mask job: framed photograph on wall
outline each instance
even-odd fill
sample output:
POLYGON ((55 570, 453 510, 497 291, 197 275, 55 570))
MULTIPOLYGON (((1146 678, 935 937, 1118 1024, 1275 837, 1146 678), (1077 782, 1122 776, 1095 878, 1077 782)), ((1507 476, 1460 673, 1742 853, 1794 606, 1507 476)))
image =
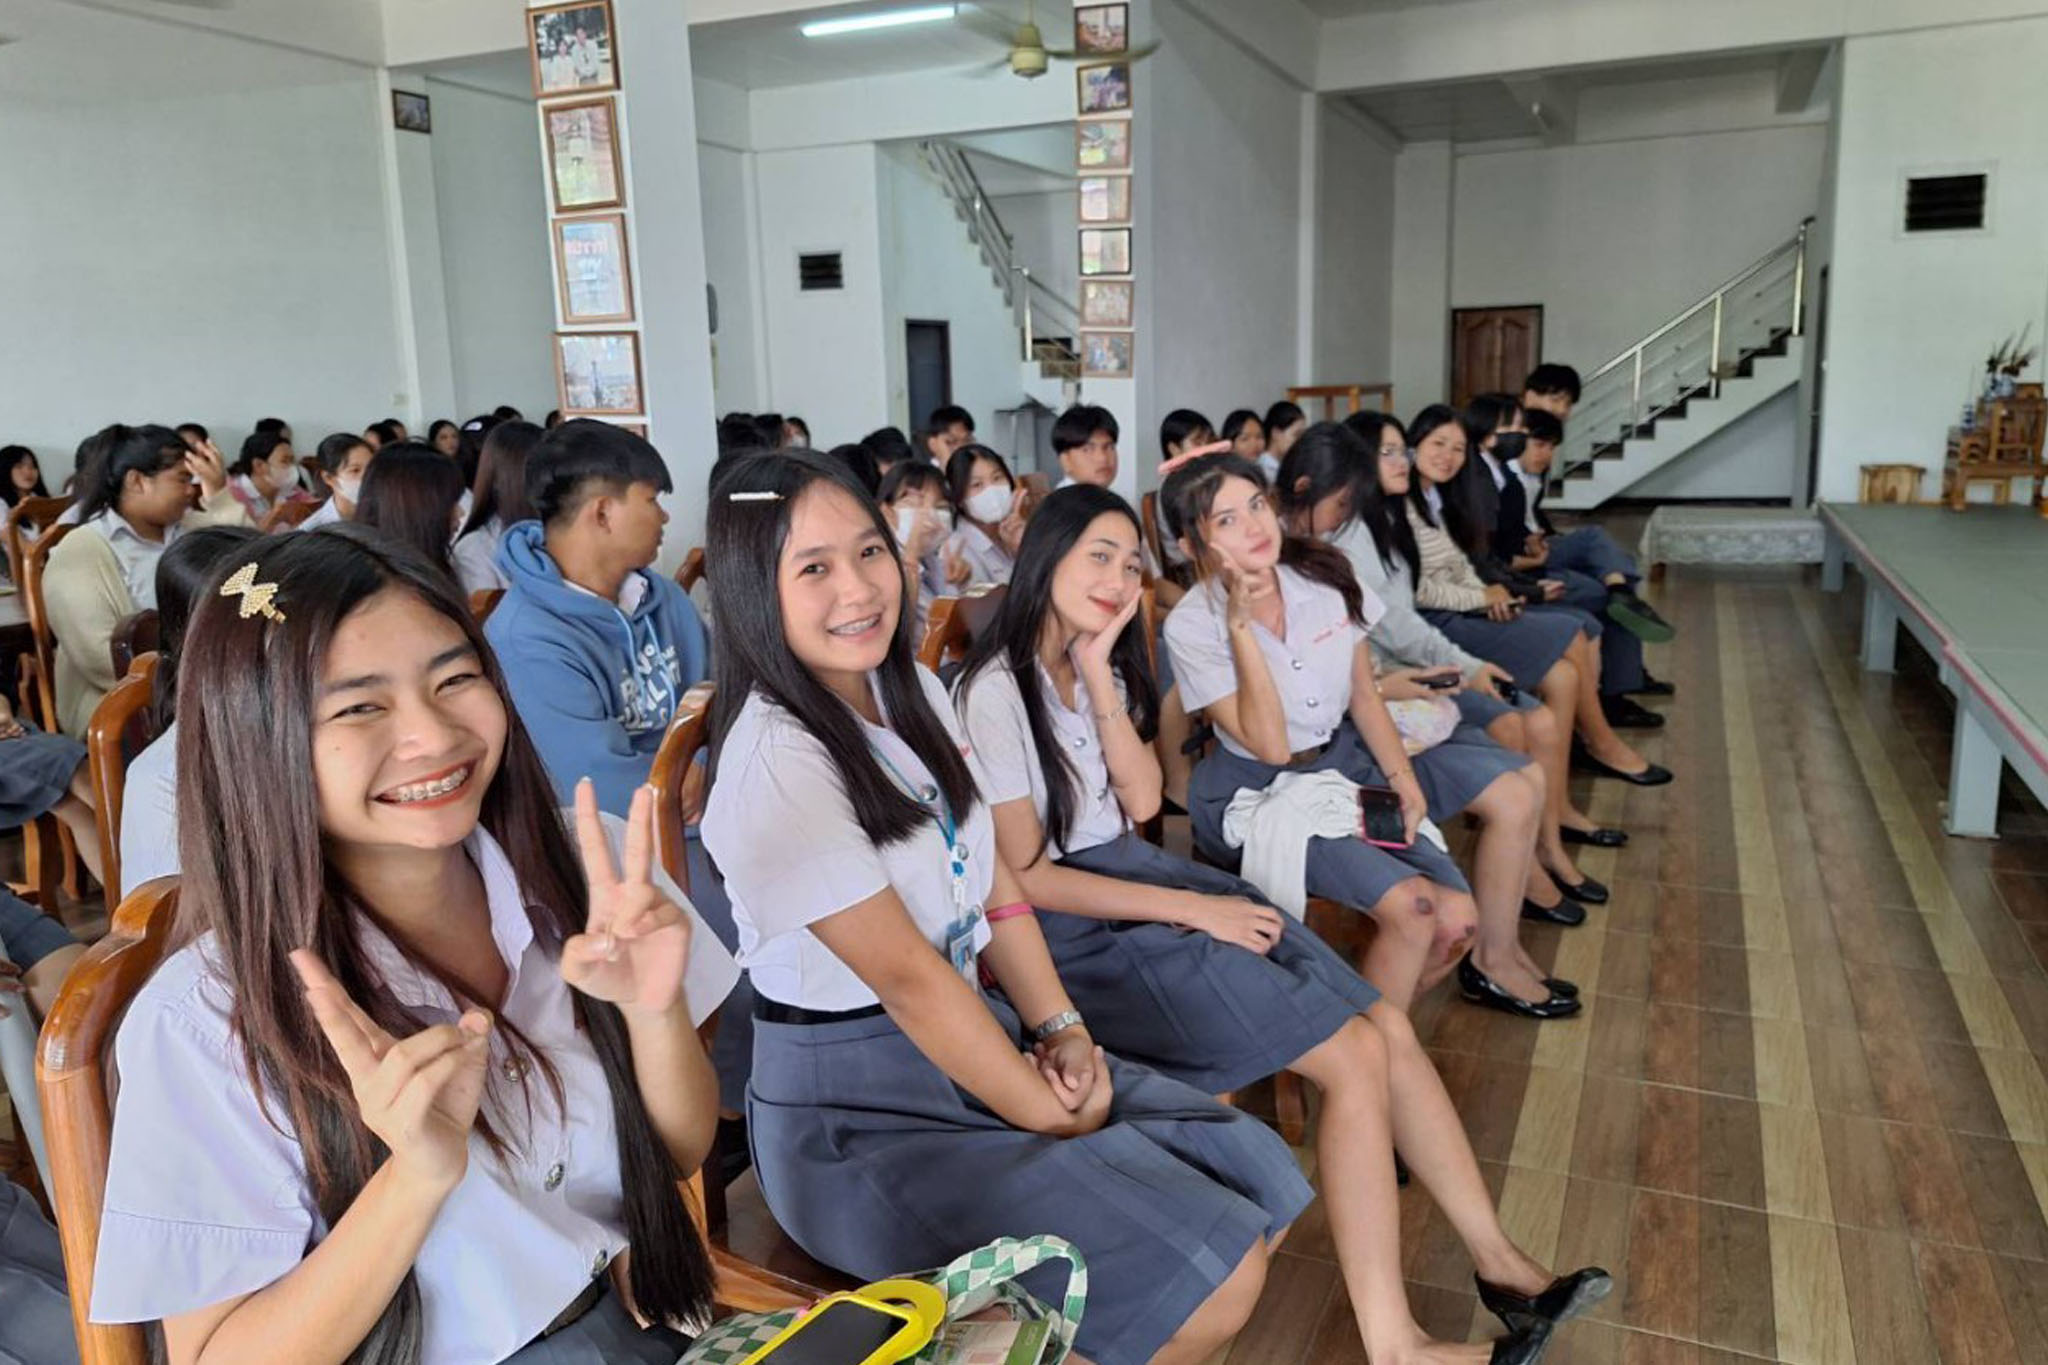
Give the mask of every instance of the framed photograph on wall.
POLYGON ((1125 111, 1132 107, 1131 70, 1129 62, 1119 61, 1078 67, 1076 71, 1077 89, 1080 112, 1085 115, 1125 111))
POLYGON ((394 126, 399 129, 424 134, 431 134, 432 128, 430 98, 423 94, 394 90, 392 96, 394 126))
POLYGON ((1107 280, 1092 279, 1081 282, 1081 321, 1084 327, 1128 328, 1134 325, 1134 282, 1129 280, 1107 280))
POLYGON ((1128 331, 1082 331, 1080 340, 1083 377, 1128 378, 1133 376, 1135 333, 1128 331))
POLYGON ((589 209, 621 207, 624 203, 623 174, 616 131, 615 102, 612 97, 543 107, 554 212, 567 213, 589 209))
POLYGON ((1082 170, 1123 170, 1131 167, 1131 121, 1126 119, 1082 118, 1076 124, 1077 150, 1077 166, 1082 170))
POLYGON ((1080 230, 1080 276, 1125 275, 1132 273, 1132 231, 1128 228, 1098 229, 1091 228, 1080 230))
POLYGON ((555 334, 559 406, 565 416, 637 415, 644 410, 637 332, 573 332, 555 334))
POLYGON ((618 69, 610 0, 577 0, 528 10, 526 16, 535 98, 618 89, 618 69))
POLYGON ((563 324, 590 324, 634 321, 634 310, 624 215, 615 213, 586 218, 555 220, 559 302, 563 324))
POLYGON ((1128 50, 1128 3, 1083 5, 1075 8, 1075 48, 1080 54, 1122 54, 1128 50))
POLYGON ((1079 220, 1083 223, 1129 223, 1132 217, 1132 177, 1128 175, 1110 176, 1083 176, 1078 181, 1079 220))

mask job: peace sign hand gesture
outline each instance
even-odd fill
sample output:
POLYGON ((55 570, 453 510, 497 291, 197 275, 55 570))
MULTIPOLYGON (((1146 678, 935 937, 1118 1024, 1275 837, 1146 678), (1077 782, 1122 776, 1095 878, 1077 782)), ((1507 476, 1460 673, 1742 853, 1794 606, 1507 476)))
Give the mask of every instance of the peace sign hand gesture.
POLYGON ((681 1003, 691 934, 689 917, 652 882, 654 826, 651 788, 636 789, 626 822, 623 875, 614 861, 591 782, 586 778, 578 784, 576 795, 577 835, 590 896, 586 930, 565 942, 560 967, 564 982, 586 995, 614 1004, 627 1013, 659 1017, 681 1003))
POLYGON ((391 1160, 440 1191, 453 1190, 466 1172, 468 1144, 485 1085, 491 1017, 477 1008, 465 1011, 457 1025, 432 1026, 402 1040, 395 1039, 361 1010, 315 952, 301 948, 289 954, 316 1020, 347 1075, 363 1123, 391 1151, 391 1160))

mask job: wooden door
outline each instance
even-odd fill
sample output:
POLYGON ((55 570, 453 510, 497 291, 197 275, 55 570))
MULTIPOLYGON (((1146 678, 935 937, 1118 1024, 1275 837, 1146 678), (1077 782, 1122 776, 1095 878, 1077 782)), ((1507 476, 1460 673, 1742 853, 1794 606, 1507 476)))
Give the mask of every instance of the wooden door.
POLYGON ((1451 403, 1459 408, 1477 394, 1497 391, 1519 396, 1525 379, 1541 358, 1543 308, 1539 305, 1511 307, 1455 309, 1452 314, 1452 344, 1451 403))

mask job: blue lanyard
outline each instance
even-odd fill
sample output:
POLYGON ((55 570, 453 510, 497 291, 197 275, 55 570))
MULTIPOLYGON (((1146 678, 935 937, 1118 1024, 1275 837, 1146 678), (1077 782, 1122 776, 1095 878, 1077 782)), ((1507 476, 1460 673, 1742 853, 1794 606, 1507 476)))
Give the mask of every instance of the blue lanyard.
POLYGON ((946 847, 953 918, 947 932, 946 955, 956 970, 978 991, 980 987, 973 939, 984 918, 984 908, 978 904, 970 905, 966 879, 967 848, 958 836, 958 827, 945 797, 935 783, 913 784, 870 739, 871 751, 905 793, 934 815, 946 847))

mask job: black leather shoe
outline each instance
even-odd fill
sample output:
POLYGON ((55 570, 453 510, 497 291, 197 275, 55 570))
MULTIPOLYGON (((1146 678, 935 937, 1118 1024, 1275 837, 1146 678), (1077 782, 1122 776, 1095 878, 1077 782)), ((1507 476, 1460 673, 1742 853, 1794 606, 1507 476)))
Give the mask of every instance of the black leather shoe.
POLYGON ((1555 978, 1544 978, 1544 985, 1556 996, 1566 999, 1577 1000, 1580 995, 1580 989, 1576 983, 1565 979, 1555 978))
POLYGON ((1583 905, 1598 906, 1607 904, 1610 898, 1609 889, 1602 883, 1590 877, 1582 876, 1582 880, 1575 885, 1564 882, 1553 874, 1552 881, 1566 898, 1583 905))
POLYGON ((1586 832, 1572 827, 1562 827, 1560 833, 1563 842, 1567 844, 1616 849, 1626 846, 1629 840, 1628 834, 1623 830, 1601 827, 1586 832))
POLYGON ((1608 695, 1601 698, 1602 711, 1610 726, 1617 729, 1660 729, 1666 725, 1666 717, 1645 707, 1626 695, 1608 695))
POLYGON ((1562 900, 1554 906, 1544 907, 1526 898, 1522 902, 1521 918, 1528 921, 1553 924, 1563 927, 1577 927, 1584 924, 1587 914, 1583 906, 1570 900, 1562 900))
POLYGON ((1545 1324, 1533 1324, 1495 1339, 1489 1359, 1490 1365, 1537 1365, 1549 1345, 1551 1329, 1545 1324))
POLYGON ((1642 787, 1654 787, 1669 784, 1673 779, 1672 771, 1653 763, 1649 764, 1644 771, 1637 773, 1625 773, 1606 764, 1585 751, 1581 750, 1574 755, 1575 764, 1582 770, 1596 776, 1616 779, 1642 787))
POLYGON ((1629 690, 1630 695, 1645 696, 1670 697, 1675 695, 1675 685, 1668 681, 1654 678, 1645 669, 1644 676, 1645 682, 1640 686, 1629 690))
POLYGON ((1469 955, 1460 962, 1457 973, 1461 994, 1470 1002, 1526 1018, 1541 1020, 1569 1017, 1580 1012, 1583 1006, 1579 1000, 1554 994, 1546 1001, 1533 1003, 1522 1000, 1495 983, 1476 967, 1469 955))
POLYGON ((1514 1332, 1534 1327, 1551 1328, 1577 1317, 1607 1297, 1614 1287, 1611 1275, 1601 1267, 1585 1267, 1555 1280, 1536 1296, 1526 1297, 1474 1276, 1481 1302, 1514 1332))

